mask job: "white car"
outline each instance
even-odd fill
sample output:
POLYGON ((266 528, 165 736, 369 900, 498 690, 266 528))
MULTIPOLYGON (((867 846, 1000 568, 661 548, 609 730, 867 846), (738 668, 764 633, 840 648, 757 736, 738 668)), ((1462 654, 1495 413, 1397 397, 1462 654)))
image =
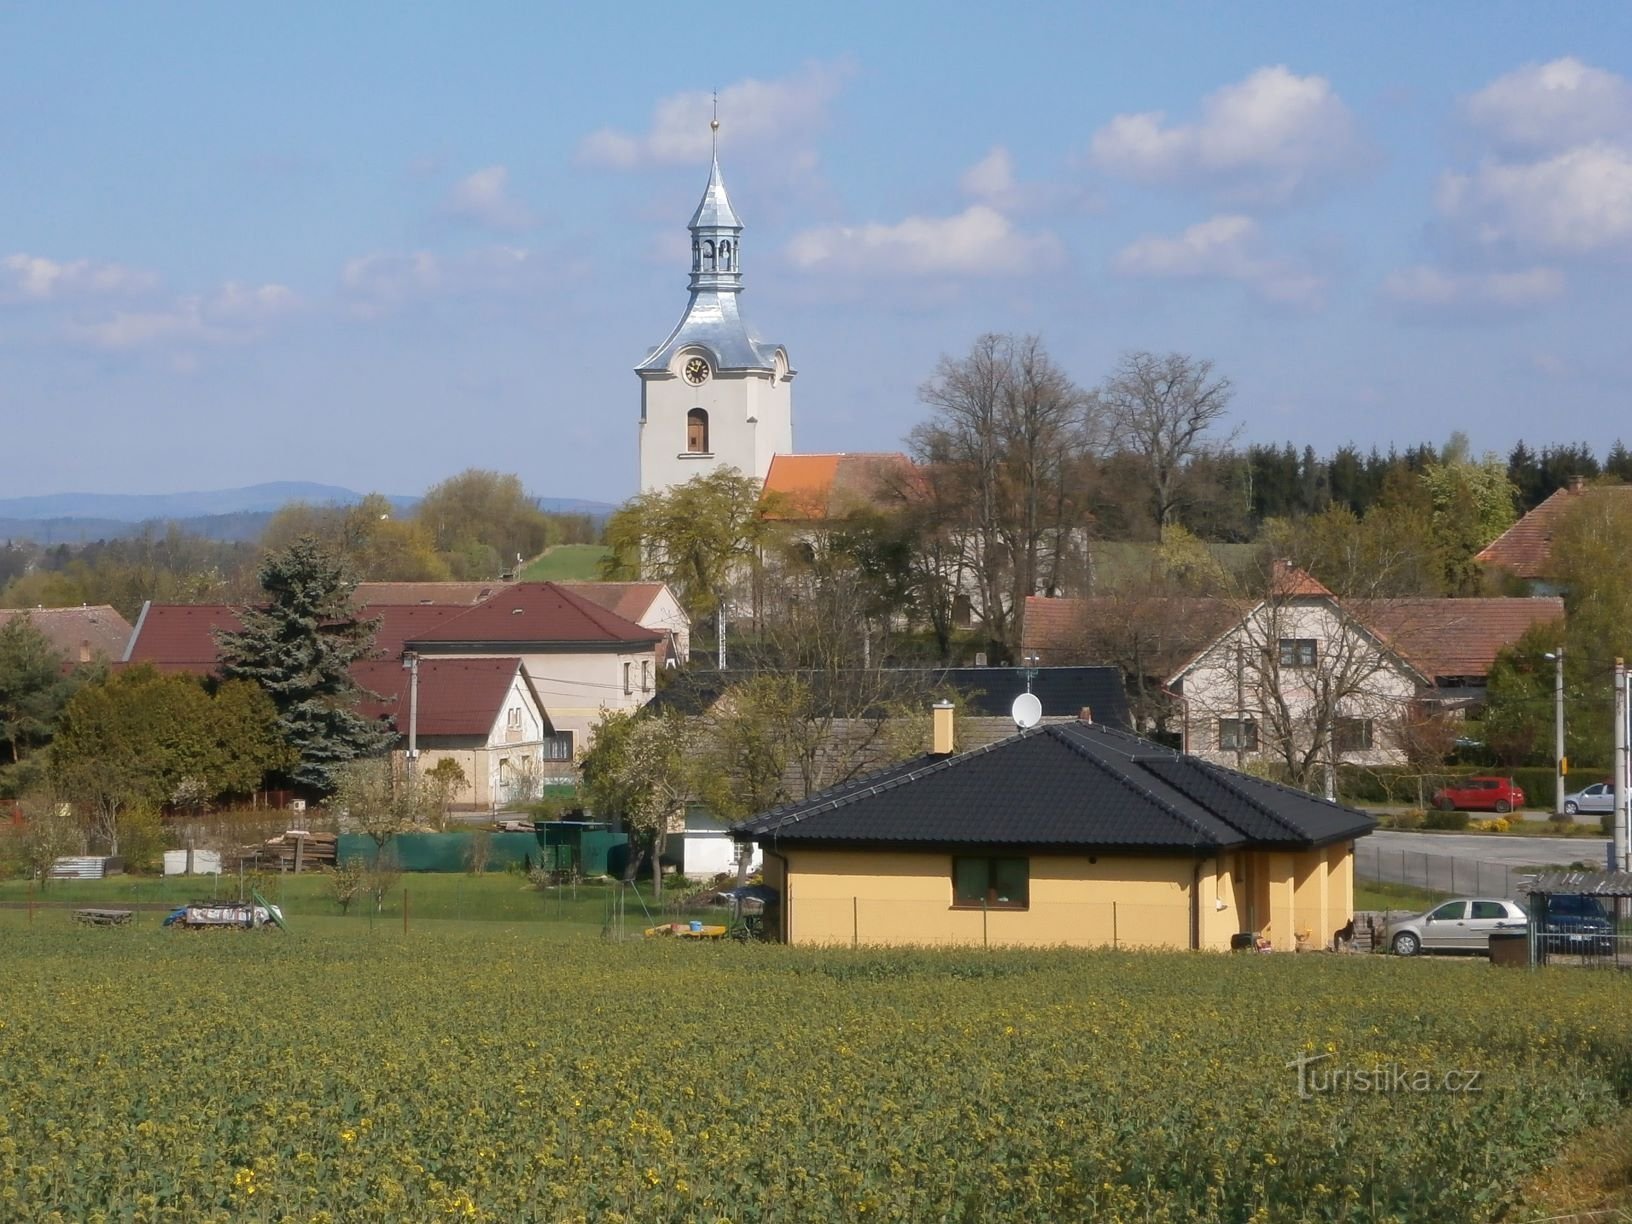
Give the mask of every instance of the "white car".
POLYGON ((1528 918, 1525 910, 1514 901, 1496 898, 1465 898, 1448 901, 1423 914, 1389 923, 1386 945, 1397 954, 1409 957, 1423 951, 1459 951, 1483 953, 1488 952, 1490 936, 1494 933, 1522 933, 1528 929, 1528 918))
POLYGON ((1571 816, 1583 813, 1608 813, 1614 810, 1614 788, 1612 784, 1600 782, 1588 786, 1577 792, 1565 795, 1564 812, 1571 816))

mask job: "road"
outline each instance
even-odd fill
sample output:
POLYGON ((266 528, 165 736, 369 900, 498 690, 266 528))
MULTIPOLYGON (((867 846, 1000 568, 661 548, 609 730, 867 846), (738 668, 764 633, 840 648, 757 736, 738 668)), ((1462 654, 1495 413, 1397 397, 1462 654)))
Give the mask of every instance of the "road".
POLYGON ((1595 837, 1562 838, 1470 833, 1426 833, 1379 829, 1363 840, 1384 853, 1404 851, 1495 863, 1516 867, 1554 863, 1564 866, 1579 860, 1601 866, 1606 862, 1606 840, 1595 837))

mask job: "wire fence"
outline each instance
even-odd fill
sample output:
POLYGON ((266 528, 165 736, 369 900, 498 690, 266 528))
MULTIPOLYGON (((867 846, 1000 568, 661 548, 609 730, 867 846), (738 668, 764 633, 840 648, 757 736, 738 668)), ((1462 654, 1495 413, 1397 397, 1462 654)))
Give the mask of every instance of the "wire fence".
MULTIPOLYGON (((1484 896, 1523 900, 1519 887, 1526 879, 1537 872, 1535 867, 1370 845, 1362 840, 1355 848, 1355 874, 1358 879, 1412 887, 1453 896, 1484 896)), ((1591 860, 1596 844, 1582 843, 1583 857, 1591 860)))

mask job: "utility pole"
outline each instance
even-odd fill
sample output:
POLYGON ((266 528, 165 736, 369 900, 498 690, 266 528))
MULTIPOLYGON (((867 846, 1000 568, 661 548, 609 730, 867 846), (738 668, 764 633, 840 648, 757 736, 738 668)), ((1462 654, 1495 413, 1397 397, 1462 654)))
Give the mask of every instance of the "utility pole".
POLYGON ((1555 815, 1562 820, 1565 813, 1564 803, 1568 768, 1565 739, 1564 686, 1564 648, 1561 644, 1556 651, 1545 655, 1555 661, 1555 815))
POLYGON ((716 619, 717 625, 717 670, 722 671, 726 670, 726 628, 725 603, 722 597, 718 606, 716 619))
POLYGON ((415 652, 409 652, 404 656, 403 667, 410 672, 409 697, 408 746, 406 755, 407 777, 411 792, 416 780, 417 760, 417 713, 419 674, 419 655, 415 652))
POLYGON ((1629 782, 1628 757, 1628 681, 1624 658, 1617 657, 1615 661, 1614 680, 1614 783, 1615 787, 1614 812, 1614 849, 1616 870, 1625 871, 1632 867, 1628 860, 1628 786, 1629 782))

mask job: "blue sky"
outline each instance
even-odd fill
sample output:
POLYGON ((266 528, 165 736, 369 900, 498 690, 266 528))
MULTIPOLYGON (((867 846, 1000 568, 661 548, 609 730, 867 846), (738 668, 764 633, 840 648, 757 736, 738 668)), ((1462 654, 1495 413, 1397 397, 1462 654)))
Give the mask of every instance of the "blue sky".
POLYGON ((915 393, 942 353, 961 354, 981 331, 1036 331, 1080 383, 1096 383, 1126 349, 1178 350, 1210 358, 1233 382, 1242 440, 1408 445, 1467 430, 1478 449, 1582 440, 1601 450, 1623 435, 1632 365, 1632 9, 1624 4, 1030 5, 642 6, 85 4, 0 7, 0 441, 6 496, 67 491, 163 492, 299 478, 408 494, 471 465, 519 473, 539 495, 620 500, 634 490, 639 387, 632 369, 685 306, 686 222, 706 179, 708 92, 720 90, 722 167, 744 223, 744 311, 765 337, 787 344, 795 366, 795 443, 802 451, 894 449, 924 413, 915 393))

